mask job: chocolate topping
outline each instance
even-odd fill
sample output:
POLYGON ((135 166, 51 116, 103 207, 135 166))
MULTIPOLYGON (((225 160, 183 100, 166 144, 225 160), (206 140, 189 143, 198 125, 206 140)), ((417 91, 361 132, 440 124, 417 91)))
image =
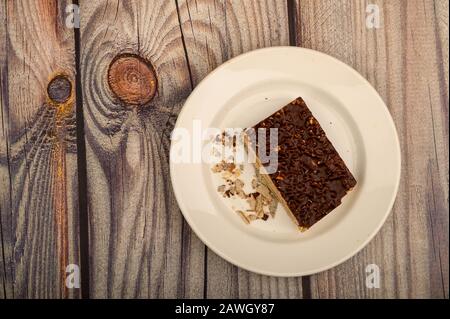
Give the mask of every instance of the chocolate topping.
MULTIPOLYGON (((253 127, 256 131, 259 128, 278 128, 278 168, 276 172, 268 175, 297 221, 300 228, 309 228, 341 204, 341 199, 357 184, 355 179, 329 140, 318 122, 314 117, 302 98, 297 98, 277 112, 273 114, 253 127)), ((270 141, 266 138, 267 144, 265 149, 268 149, 270 141)))

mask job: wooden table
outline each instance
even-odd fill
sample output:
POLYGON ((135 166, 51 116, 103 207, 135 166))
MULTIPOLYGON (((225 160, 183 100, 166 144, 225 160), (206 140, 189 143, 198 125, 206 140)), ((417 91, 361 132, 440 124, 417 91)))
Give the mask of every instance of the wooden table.
MULTIPOLYGON (((68 1, 2 0, 0 4, 0 213, 0 298, 94 298, 117 297, 161 298, 174 297, 198 298, 396 298, 449 297, 449 142, 448 0, 257 0, 148 0, 134 1, 80 0, 80 29, 66 26, 68 1), (293 45, 315 49, 336 57, 358 70, 380 93, 394 118, 400 138, 403 159, 401 185, 392 213, 378 235, 359 254, 337 267, 313 276, 286 279, 261 276, 235 267, 208 250, 185 223, 174 197, 169 177, 168 159, 169 135, 185 99, 196 85, 211 71, 225 61, 244 52, 263 47, 293 45), (157 94, 147 106, 121 98, 112 91, 108 71, 111 62, 123 53, 133 54, 152 64, 157 78, 157 94), (66 272, 69 264, 81 266, 81 288, 65 288, 66 272), (366 288, 366 267, 375 263, 380 269, 380 288, 366 288), (379 6, 380 28, 369 28, 365 19, 377 10, 371 4, 379 6)), ((135 69, 124 75, 126 81, 140 81, 135 69)))

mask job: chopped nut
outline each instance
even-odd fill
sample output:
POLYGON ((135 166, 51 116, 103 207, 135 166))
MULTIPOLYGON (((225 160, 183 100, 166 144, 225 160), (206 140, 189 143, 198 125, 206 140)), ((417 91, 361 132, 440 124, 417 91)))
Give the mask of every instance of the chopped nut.
POLYGON ((247 196, 250 196, 256 199, 259 195, 260 197, 260 193, 256 192, 252 192, 254 193, 251 193, 247 196))
POLYGON ((238 214, 246 224, 249 224, 250 222, 246 215, 240 210, 237 210, 236 213, 238 213, 238 214))
POLYGON ((270 192, 266 185, 259 183, 261 184, 257 185, 256 191, 260 193, 265 197, 270 197, 270 195, 271 197, 270 192))
POLYGON ((262 197, 260 196, 258 196, 256 200, 256 206, 255 208, 258 218, 261 218, 263 214, 264 214, 263 209, 262 197))
MULTIPOLYGON (((232 155, 227 161, 223 160, 219 163, 217 163, 210 169, 215 173, 221 173, 221 177, 225 180, 225 184, 218 186, 217 191, 222 194, 223 197, 228 198, 237 196, 242 199, 245 199, 249 207, 246 211, 246 213, 241 210, 235 210, 234 206, 233 209, 239 214, 246 224, 247 224, 256 219, 267 220, 269 216, 274 216, 278 203, 268 187, 263 182, 261 179, 261 173, 258 168, 255 168, 255 178, 252 179, 251 186, 255 191, 246 195, 244 189, 245 183, 239 177, 245 168, 243 164, 236 165, 233 161, 232 155)), ((225 132, 218 136, 214 139, 224 145, 228 144, 229 150, 233 150, 236 145, 236 137, 230 136, 225 132)), ((276 150, 280 150, 278 146, 276 150)))
POLYGON ((222 178, 227 179, 232 179, 234 177, 232 173, 228 171, 224 171, 222 174, 222 178))
POLYGON ((261 176, 260 169, 257 167, 256 166, 254 171, 255 171, 256 180, 259 181, 261 180, 261 178, 260 174, 261 176))
POLYGON ((269 197, 262 196, 263 200, 263 205, 267 205, 271 203, 272 199, 273 198, 269 196, 269 197))
POLYGON ((235 184, 236 187, 236 191, 242 191, 242 190, 244 186, 245 185, 243 181, 239 179, 236 179, 235 184))
POLYGON ((271 203, 269 205, 269 214, 273 217, 275 217, 275 213, 277 209, 278 203, 274 198, 271 203))
POLYGON ((233 163, 227 163, 226 169, 230 172, 232 172, 236 167, 237 166, 233 163))
POLYGON ((256 199, 252 196, 251 196, 247 198, 247 201, 250 207, 250 210, 256 210, 256 199))
POLYGON ((236 194, 242 199, 246 199, 247 197, 247 195, 244 191, 240 190, 241 191, 237 191, 236 194))

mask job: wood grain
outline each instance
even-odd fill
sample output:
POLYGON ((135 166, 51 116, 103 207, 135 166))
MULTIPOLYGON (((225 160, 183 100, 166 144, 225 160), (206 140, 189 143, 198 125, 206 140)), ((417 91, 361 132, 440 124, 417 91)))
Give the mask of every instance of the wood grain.
POLYGON ((2 244, 2 267, 3 295, 7 298, 54 298, 75 297, 79 296, 79 289, 65 289, 65 269, 68 264, 78 264, 78 205, 74 102, 74 93, 66 103, 51 103, 46 92, 48 83, 56 74, 63 74, 72 82, 74 78, 74 50, 73 31, 64 26, 66 1, 2 1, 0 8, 0 52, 1 96, 0 151, 0 220, 2 244))
POLYGON ((448 89, 449 83, 449 43, 449 24, 449 1, 443 0, 435 0, 433 4, 434 4, 434 10, 435 20, 434 24, 436 29, 435 33, 436 39, 436 53, 442 61, 444 67, 441 69, 443 73, 441 76, 443 76, 445 80, 445 84, 448 89))
MULTIPOLYGON (((264 47, 289 44, 289 33, 286 1, 229 1, 183 0, 178 2, 180 18, 193 85, 197 85, 209 72, 225 61, 244 52, 264 47)), ((211 251, 207 249, 207 268, 205 297, 212 298, 297 298, 302 296, 302 278, 293 278, 287 279, 262 276, 237 268, 216 255, 211 251)), ((197 252, 201 248, 202 244, 193 236, 197 252)))
MULTIPOLYGON (((0 154, 4 153, 7 147, 5 129, 3 124, 4 120, 3 112, 5 101, 7 95, 6 80, 6 69, 7 65, 6 50, 7 37, 6 30, 6 2, 0 2, 0 112, 1 116, 0 121, 0 154)), ((6 261, 4 253, 4 233, 3 229, 2 218, 5 202, 5 200, 0 200, 0 299, 3 299, 7 297, 6 276, 6 261)), ((9 180, 5 178, 7 177, 6 165, 0 165, 0 184, 3 189, 9 189, 9 180)), ((9 286, 7 291, 10 291, 9 286)), ((3 194, 0 198, 4 196, 3 194)))
POLYGON ((401 184, 393 212, 376 238, 361 252, 350 260, 331 270, 311 277, 312 298, 357 298, 372 297, 403 298, 448 297, 449 219, 448 191, 448 52, 448 1, 369 1, 379 6, 381 13, 381 29, 367 29, 365 22, 367 1, 298 0, 296 4, 297 10, 297 45, 325 52, 336 57, 352 66, 367 78, 383 97, 395 121, 401 142, 402 156, 402 175, 401 184), (368 289, 365 285, 365 266, 372 263, 377 264, 381 271, 381 289, 368 289))
MULTIPOLYGON (((182 41, 175 2, 161 0, 149 1, 80 1, 81 21, 81 69, 84 111, 88 185, 88 205, 90 224, 90 297, 142 298, 190 297, 190 293, 202 289, 203 283, 194 278, 194 284, 201 287, 192 287, 183 262, 182 217, 174 197, 169 176, 168 158, 169 136, 178 112, 191 87, 182 41), (157 94, 150 103, 143 105, 126 105, 113 95, 108 85, 107 75, 110 64, 118 54, 134 54, 151 62, 158 78, 157 94)), ((202 268, 198 270, 188 269, 189 272, 203 272, 202 268)))

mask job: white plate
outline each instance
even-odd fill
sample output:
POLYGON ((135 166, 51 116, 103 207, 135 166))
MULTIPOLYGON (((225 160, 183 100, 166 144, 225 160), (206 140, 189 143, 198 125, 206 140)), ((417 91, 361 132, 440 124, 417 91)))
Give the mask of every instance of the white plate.
MULTIPOLYGON (((373 238, 385 221, 393 205, 399 184, 401 163, 399 141, 393 121, 386 106, 376 91, 362 76, 349 66, 325 54, 311 50, 293 47, 274 47, 254 51, 241 55, 223 64, 206 77, 195 89, 187 100, 177 120, 176 128, 184 128, 192 134, 194 120, 201 120, 202 127, 249 127, 271 114, 298 96, 304 99, 355 177, 358 183, 354 190, 345 197, 341 205, 306 232, 300 233, 280 206, 275 218, 246 225, 232 209, 228 200, 221 197, 216 188, 216 182, 208 163, 170 163, 171 177, 176 197, 185 218, 198 237, 213 251, 228 261, 242 268, 265 275, 282 276, 299 276, 313 274, 333 267, 355 255, 373 238)), ((171 150, 178 143, 172 140, 171 150)))

